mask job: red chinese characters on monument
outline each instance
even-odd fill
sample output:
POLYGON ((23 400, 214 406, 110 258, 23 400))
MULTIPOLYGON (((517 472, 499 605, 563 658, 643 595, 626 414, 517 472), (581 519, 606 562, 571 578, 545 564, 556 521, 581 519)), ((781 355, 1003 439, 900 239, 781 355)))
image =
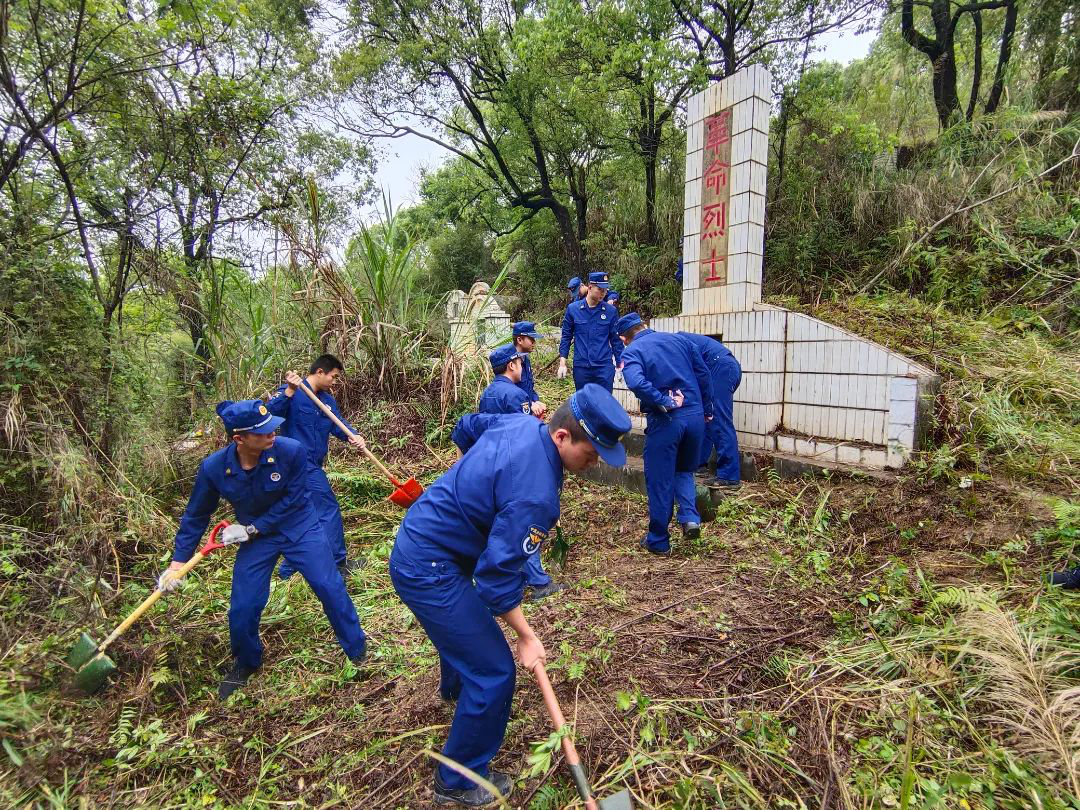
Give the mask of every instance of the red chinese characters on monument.
POLYGON ((730 203, 731 113, 730 107, 706 119, 703 159, 702 186, 702 217, 700 232, 700 277, 702 286, 715 286, 727 283, 728 217, 728 207, 730 203))

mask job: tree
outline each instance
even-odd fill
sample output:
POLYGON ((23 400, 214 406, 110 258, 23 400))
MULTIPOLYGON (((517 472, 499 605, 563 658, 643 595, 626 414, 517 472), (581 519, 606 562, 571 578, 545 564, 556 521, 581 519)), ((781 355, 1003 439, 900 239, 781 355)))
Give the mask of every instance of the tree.
POLYGON ((543 11, 481 0, 357 0, 353 3, 354 39, 350 52, 338 62, 339 75, 363 114, 361 123, 339 115, 338 124, 367 136, 400 137, 410 133, 440 145, 471 166, 482 185, 476 194, 491 193, 520 214, 512 225, 499 233, 509 233, 543 211, 551 214, 559 226, 566 262, 580 270, 586 262, 579 228, 584 220, 570 189, 576 181, 564 148, 570 142, 552 117, 551 83, 570 71, 554 57, 563 52, 543 24, 543 11))
POLYGON ((1006 9, 994 82, 984 109, 989 114, 997 109, 1003 92, 1005 73, 1010 58, 1017 17, 1016 0, 983 0, 979 2, 958 3, 953 0, 901 0, 901 28, 904 39, 914 48, 925 55, 931 64, 934 104, 940 127, 945 128, 952 124, 960 114, 956 44, 957 27, 966 14, 970 17, 974 29, 972 82, 965 119, 972 120, 979 95, 982 75, 983 27, 983 11, 1006 9), (928 9, 934 33, 933 39, 918 30, 915 20, 914 6, 928 9))

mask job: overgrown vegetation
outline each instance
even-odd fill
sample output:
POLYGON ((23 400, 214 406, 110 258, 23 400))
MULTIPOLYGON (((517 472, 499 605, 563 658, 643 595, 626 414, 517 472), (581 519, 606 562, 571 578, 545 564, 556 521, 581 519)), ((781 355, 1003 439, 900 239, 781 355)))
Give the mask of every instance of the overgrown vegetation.
MULTIPOLYGON (((1079 807, 1076 599, 1040 585, 1044 572, 1078 561, 1080 445, 1080 31, 1071 3, 949 5, 955 92, 934 82, 926 47, 904 28, 938 35, 922 3, 881 11, 872 4, 710 0, 532 4, 331 2, 0 2, 0 802, 5 806, 418 806, 428 799, 429 760, 450 718, 435 700, 436 656, 391 590, 384 566, 399 516, 371 471, 336 461, 330 475, 344 503, 349 541, 372 560, 349 584, 375 653, 369 679, 355 682, 305 585, 275 583, 263 631, 274 663, 232 704, 217 704, 212 688, 227 655, 228 562, 219 557, 119 644, 120 678, 99 698, 73 695, 62 657, 79 629, 106 630, 143 598, 163 561, 197 460, 223 441, 211 408, 218 399, 262 396, 321 350, 343 354, 348 378, 340 399, 353 422, 391 465, 433 478, 452 461, 446 436, 491 373, 482 360, 449 352, 444 310, 446 293, 484 279, 513 312, 555 330, 569 277, 593 265, 608 270, 626 308, 650 317, 679 311, 685 99, 710 81, 757 62, 774 74, 765 267, 766 295, 884 343, 943 375, 930 445, 897 482, 762 480, 723 504, 701 539, 661 563, 634 550, 645 516, 641 498, 569 482, 564 503, 566 597, 530 610, 550 652, 554 679, 600 789, 624 783, 652 807, 1079 807), (418 204, 361 222, 380 138, 415 129, 445 145, 449 160, 423 177, 418 204), (881 23, 869 56, 844 66, 813 61, 822 33, 881 23)), ((520 778, 522 805, 556 809, 575 801, 537 698, 523 676, 502 762, 520 778)), ((570 385, 543 373, 555 350, 548 340, 532 358, 547 403, 564 401, 570 385)))

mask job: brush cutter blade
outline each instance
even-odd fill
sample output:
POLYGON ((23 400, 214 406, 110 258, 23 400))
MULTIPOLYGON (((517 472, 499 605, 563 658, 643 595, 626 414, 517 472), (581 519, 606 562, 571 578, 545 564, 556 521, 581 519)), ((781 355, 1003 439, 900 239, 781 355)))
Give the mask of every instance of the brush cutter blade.
POLYGON ((628 790, 623 790, 608 797, 599 799, 598 803, 600 810, 633 810, 633 804, 631 796, 628 790))
POLYGON ((87 633, 83 632, 80 636, 77 642, 70 651, 67 660, 68 665, 75 669, 79 669, 97 653, 98 645, 87 633))
POLYGON ((106 654, 93 659, 75 674, 75 683, 78 688, 88 695, 97 692, 105 683, 110 675, 118 669, 116 665, 106 654))

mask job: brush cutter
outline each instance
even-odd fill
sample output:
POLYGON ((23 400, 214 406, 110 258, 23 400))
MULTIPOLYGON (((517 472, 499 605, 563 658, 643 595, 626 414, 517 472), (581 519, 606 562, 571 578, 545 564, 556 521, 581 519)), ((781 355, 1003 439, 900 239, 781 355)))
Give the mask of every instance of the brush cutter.
MULTIPOLYGON (((404 509, 408 509, 420 496, 425 489, 412 477, 403 482, 399 481, 375 455, 365 445, 363 452, 371 462, 375 464, 388 479, 395 489, 387 499, 404 509)), ((305 384, 298 386, 333 423, 350 437, 358 436, 338 418, 327 405, 320 400, 305 384)))
MULTIPOLYGON (((564 754, 579 795, 588 810, 633 810, 633 804, 629 791, 625 789, 608 797, 598 799, 594 796, 570 735, 565 735, 562 739, 564 754)), ((566 723, 542 662, 537 662, 532 671, 542 693, 546 708, 556 731, 560 731, 566 723)))
MULTIPOLYGON (((75 683, 84 693, 91 694, 97 691, 118 667, 106 654, 107 648, 135 623, 165 592, 157 587, 99 646, 85 631, 67 656, 67 663, 76 670, 75 683)), ((239 543, 243 540, 230 541, 226 543, 218 542, 217 537, 220 531, 229 525, 228 521, 221 521, 213 528, 205 545, 195 553, 189 561, 176 571, 175 578, 180 579, 187 575, 204 557, 228 544, 239 543)))

